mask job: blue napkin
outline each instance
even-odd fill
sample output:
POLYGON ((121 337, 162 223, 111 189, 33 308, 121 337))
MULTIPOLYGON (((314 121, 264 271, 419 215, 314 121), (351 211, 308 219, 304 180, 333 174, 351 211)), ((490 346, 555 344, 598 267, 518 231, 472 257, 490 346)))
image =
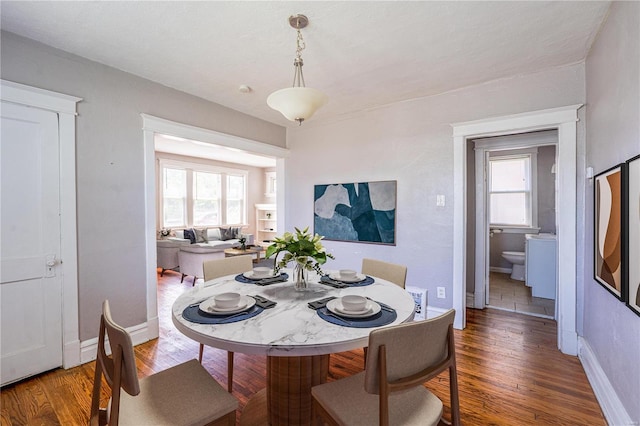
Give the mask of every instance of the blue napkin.
POLYGON ((256 305, 262 308, 267 309, 271 308, 276 306, 277 302, 273 301, 270 300, 258 295, 254 295, 250 297, 253 297, 256 301, 256 305))
POLYGON ((244 312, 238 314, 220 315, 212 315, 200 310, 198 305, 191 305, 184 309, 182 315, 188 321, 201 324, 226 324, 245 320, 253 317, 265 310, 257 304, 250 309, 244 312))

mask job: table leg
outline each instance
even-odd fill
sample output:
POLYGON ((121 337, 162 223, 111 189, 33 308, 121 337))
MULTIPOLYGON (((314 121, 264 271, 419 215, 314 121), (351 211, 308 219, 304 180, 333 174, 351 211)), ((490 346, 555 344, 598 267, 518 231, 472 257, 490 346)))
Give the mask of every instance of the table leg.
POLYGON ((311 387, 326 382, 329 366, 329 355, 319 355, 317 356, 289 357, 267 357, 267 378, 266 401, 262 391, 255 395, 245 407, 241 416, 241 424, 263 424, 257 418, 260 411, 268 416, 268 424, 273 426, 288 425, 308 425, 312 424, 311 413, 312 400, 311 393, 311 387), (266 402, 267 413, 258 407, 266 402))
POLYGON ((311 387, 326 382, 329 366, 329 355, 319 355, 315 356, 291 357, 267 357, 267 402, 269 410, 270 425, 306 425, 311 424, 311 408, 312 404, 311 387))

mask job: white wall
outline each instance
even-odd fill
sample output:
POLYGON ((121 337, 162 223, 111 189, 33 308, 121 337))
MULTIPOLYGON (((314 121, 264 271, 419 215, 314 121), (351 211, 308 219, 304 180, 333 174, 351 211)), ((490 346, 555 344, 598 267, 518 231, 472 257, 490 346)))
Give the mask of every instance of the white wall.
MULTIPOLYGON (((640 153, 640 2, 613 2, 608 18, 590 52, 586 62, 587 113, 586 118, 587 124, 586 163, 594 168, 595 173, 605 170, 640 153)), ((593 180, 583 182, 586 189, 586 231, 583 255, 585 259, 583 273, 585 283, 584 294, 583 336, 590 346, 612 386, 635 425, 640 423, 640 318, 596 282, 593 278, 593 180)))
POLYGON ((429 289, 429 305, 444 308, 452 307, 453 193, 453 148, 451 123, 584 103, 584 64, 577 64, 539 73, 500 80, 439 95, 395 104, 353 115, 331 123, 310 122, 287 131, 287 143, 292 155, 286 161, 286 227, 313 225, 313 184, 384 180, 398 180, 396 246, 339 242, 327 242, 326 246, 337 258, 329 263, 328 268, 360 268, 362 257, 377 258, 408 265, 407 285, 429 289), (436 286, 446 286, 446 299, 435 299, 436 286), (436 207, 436 194, 446 195, 445 207, 436 207))
POLYGON ((78 104, 77 131, 77 184, 79 307, 80 340, 85 341, 97 335, 102 300, 110 299, 114 316, 124 327, 146 323, 146 276, 144 210, 145 199, 143 138, 141 112, 177 122, 239 136, 281 147, 285 146, 285 129, 281 127, 152 82, 6 32, 1 33, 1 77, 7 80, 80 97, 84 100, 78 104))

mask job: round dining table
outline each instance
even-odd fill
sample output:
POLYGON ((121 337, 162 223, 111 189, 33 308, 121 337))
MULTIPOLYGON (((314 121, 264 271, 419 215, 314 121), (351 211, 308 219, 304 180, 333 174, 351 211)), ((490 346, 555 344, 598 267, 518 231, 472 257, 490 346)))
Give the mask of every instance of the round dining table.
MULTIPOLYGON (((188 337, 205 345, 233 352, 267 356, 267 388, 252 397, 244 408, 240 418, 241 423, 280 425, 311 425, 311 387, 326 382, 328 373, 329 354, 367 347, 369 333, 376 328, 357 328, 346 326, 334 318, 332 323, 322 318, 308 303, 330 297, 340 297, 353 294, 365 296, 395 310, 397 318, 385 327, 413 320, 415 309, 415 303, 411 295, 398 285, 375 277, 370 285, 335 288, 319 282, 319 277, 314 275, 306 291, 296 291, 291 280, 262 286, 257 284, 237 281, 235 274, 202 283, 178 296, 172 307, 172 319, 177 329, 188 337), (237 292, 244 296, 259 296, 277 304, 248 319, 224 324, 203 324, 190 321, 182 316, 186 308, 224 292, 237 292), (256 418, 262 416, 264 421, 257 422, 256 418)), ((282 270, 292 276, 291 271, 282 270)))

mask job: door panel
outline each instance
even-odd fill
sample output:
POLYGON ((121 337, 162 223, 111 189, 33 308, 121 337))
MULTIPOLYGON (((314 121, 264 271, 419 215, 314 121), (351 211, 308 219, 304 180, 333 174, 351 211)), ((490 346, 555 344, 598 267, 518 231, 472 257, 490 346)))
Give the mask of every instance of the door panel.
POLYGON ((62 282, 57 270, 57 260, 60 256, 59 159, 58 126, 58 116, 53 112, 2 102, 0 159, 1 193, 1 267, 0 271, 1 335, 1 353, 0 368, 1 384, 5 384, 62 365, 62 282))

